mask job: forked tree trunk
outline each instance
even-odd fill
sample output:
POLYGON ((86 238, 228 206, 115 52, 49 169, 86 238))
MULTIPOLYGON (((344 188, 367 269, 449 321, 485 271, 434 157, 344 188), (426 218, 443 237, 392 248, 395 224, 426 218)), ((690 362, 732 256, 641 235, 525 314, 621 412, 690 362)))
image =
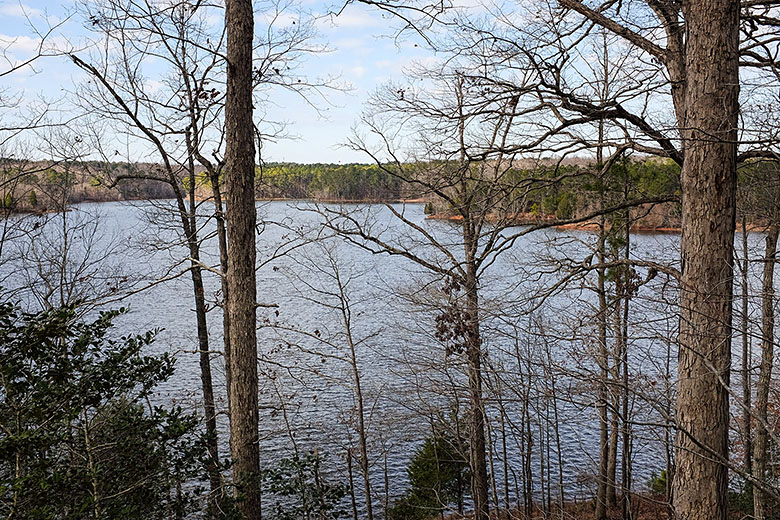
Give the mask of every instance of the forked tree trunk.
POLYGON ((226 0, 225 20, 227 35, 227 87, 225 107, 225 176, 227 191, 227 237, 229 250, 227 280, 230 289, 227 304, 230 323, 229 335, 230 347, 230 425, 234 483, 238 497, 237 507, 244 520, 259 520, 260 514, 258 425, 258 374, 257 370, 255 244, 256 212, 254 194, 254 179, 255 175, 252 109, 252 75, 253 9, 251 0, 226 0))
POLYGON ((727 478, 729 403, 727 388, 731 363, 731 332, 733 284, 733 246, 735 226, 736 167, 739 79, 738 68, 739 28, 739 2, 735 0, 686 0, 682 5, 686 28, 685 118, 679 124, 684 142, 684 163, 681 174, 682 209, 680 322, 678 374, 676 461, 673 504, 677 518, 685 520, 726 520, 728 511, 728 485, 727 478))

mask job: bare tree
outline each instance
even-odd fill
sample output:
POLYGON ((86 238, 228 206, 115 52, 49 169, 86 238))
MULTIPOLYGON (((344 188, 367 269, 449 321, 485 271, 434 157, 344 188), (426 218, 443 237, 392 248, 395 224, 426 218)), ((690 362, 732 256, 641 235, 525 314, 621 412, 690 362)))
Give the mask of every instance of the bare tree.
POLYGON ((211 365, 202 264, 200 260, 200 226, 197 217, 199 204, 196 199, 197 180, 192 142, 194 132, 211 130, 217 120, 219 96, 205 87, 214 77, 220 58, 212 49, 208 49, 209 33, 198 13, 185 3, 157 8, 151 5, 141 6, 130 3, 107 1, 86 5, 86 16, 108 43, 107 49, 119 44, 125 50, 115 58, 109 51, 94 65, 76 55, 71 55, 73 62, 93 77, 95 88, 82 88, 81 100, 92 116, 101 115, 116 122, 118 127, 150 144, 162 163, 161 167, 136 168, 135 172, 113 175, 109 172, 104 173, 105 180, 116 183, 129 177, 160 181, 171 187, 175 197, 175 214, 188 254, 189 271, 193 286, 205 421, 209 442, 208 470, 210 485, 209 509, 215 514, 221 507, 222 478, 220 473, 216 414, 211 365), (173 97, 166 99, 155 95, 139 71, 152 55, 162 56, 177 72, 186 71, 169 82, 173 97), (203 71, 196 74, 193 63, 201 63, 203 71), (184 140, 186 145, 181 154, 179 140, 184 140))

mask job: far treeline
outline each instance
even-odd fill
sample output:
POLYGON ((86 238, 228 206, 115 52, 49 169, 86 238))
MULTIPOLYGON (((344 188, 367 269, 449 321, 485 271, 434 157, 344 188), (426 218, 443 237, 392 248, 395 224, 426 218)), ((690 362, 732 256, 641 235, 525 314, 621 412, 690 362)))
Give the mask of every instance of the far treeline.
MULTIPOLYGON (((669 159, 626 157, 603 172, 594 163, 583 160, 559 164, 550 160, 533 165, 507 165, 507 183, 515 192, 512 207, 502 209, 521 224, 544 220, 568 220, 594 213, 603 195, 611 196, 617 203, 623 196, 658 200, 631 210, 635 229, 678 229, 680 225, 680 167, 669 159)), ((393 168, 382 164, 268 163, 256 168, 255 191, 257 200, 310 200, 320 202, 393 202, 408 201, 425 202, 425 212, 437 218, 447 218, 455 215, 450 205, 408 179, 399 177, 393 168)), ((0 202, 5 210, 28 212, 57 210, 64 192, 68 192, 67 203, 162 199, 173 198, 174 194, 169 184, 140 176, 139 170, 155 171, 156 165, 88 162, 67 164, 41 164, 37 173, 23 176, 20 182, 3 185, 0 202)), ((754 226, 762 226, 762 211, 755 209, 760 202, 770 196, 766 180, 777 171, 778 165, 772 161, 750 161, 739 166, 740 213, 754 226)), ((205 171, 196 174, 196 198, 206 200, 212 197, 211 183, 205 171)), ((422 180, 428 169, 441 167, 441 163, 415 164, 413 169, 422 180)), ((15 161, 4 161, 4 178, 10 178, 18 167, 15 161)), ((188 176, 182 172, 180 179, 182 188, 189 188, 188 176)))

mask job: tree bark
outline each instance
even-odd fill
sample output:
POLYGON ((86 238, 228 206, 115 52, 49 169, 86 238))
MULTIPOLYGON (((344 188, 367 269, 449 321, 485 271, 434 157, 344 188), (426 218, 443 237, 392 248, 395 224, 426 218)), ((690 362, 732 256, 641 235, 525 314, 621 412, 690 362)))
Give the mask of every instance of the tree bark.
MULTIPOLYGON (((774 271, 776 258, 778 237, 780 226, 774 221, 768 231, 765 242, 766 246, 765 253, 762 286, 762 325, 761 346, 762 352, 756 394, 756 416, 757 420, 753 456, 753 475, 758 482, 765 480, 767 465, 768 432, 765 426, 768 416, 768 401, 774 357, 774 302, 775 298, 774 281, 774 271)), ((753 492, 754 518, 760 520, 765 519, 766 494, 761 487, 754 487, 753 492)))
MULTIPOLYGON (((195 171, 193 155, 190 151, 188 159, 189 179, 188 195, 190 204, 185 229, 189 233, 186 237, 191 257, 191 266, 190 270, 194 293, 200 368, 201 372, 201 387, 203 396, 204 414, 207 437, 207 449, 209 456, 206 466, 210 484, 209 503, 209 509, 210 515, 215 516, 220 508, 221 486, 221 474, 219 468, 218 436, 216 422, 216 410, 215 406, 209 347, 209 337, 207 324, 205 294, 199 255, 200 249, 197 233, 195 190, 195 171)), ((192 150, 190 135, 187 131, 186 138, 188 150, 192 150)))
POLYGON ((255 166, 254 157, 252 85, 253 9, 251 0, 226 0, 225 19, 227 34, 227 87, 225 109, 226 152, 225 161, 227 238, 229 247, 227 280, 230 289, 227 302, 230 325, 229 333, 230 349, 229 361, 231 377, 229 390, 231 410, 230 425, 234 483, 238 500, 237 507, 243 519, 260 520, 258 421, 258 374, 257 370, 255 244, 256 213, 254 191, 255 166))
POLYGON ((728 511, 727 475, 729 404, 727 388, 730 375, 733 265, 739 77, 738 72, 739 1, 735 0, 686 0, 682 5, 686 28, 685 118, 680 127, 684 143, 684 163, 681 174, 682 209, 680 322, 678 367, 677 428, 677 448, 673 503, 676 517, 685 520, 726 520, 728 511))
POLYGON ((489 485, 487 473, 484 408, 482 394, 481 351, 481 343, 478 312, 479 307, 477 286, 476 271, 473 261, 467 260, 467 271, 466 290, 468 322, 467 328, 468 332, 466 351, 467 349, 469 389, 471 414, 470 442, 472 481, 472 493, 475 510, 475 520, 489 520, 489 485))

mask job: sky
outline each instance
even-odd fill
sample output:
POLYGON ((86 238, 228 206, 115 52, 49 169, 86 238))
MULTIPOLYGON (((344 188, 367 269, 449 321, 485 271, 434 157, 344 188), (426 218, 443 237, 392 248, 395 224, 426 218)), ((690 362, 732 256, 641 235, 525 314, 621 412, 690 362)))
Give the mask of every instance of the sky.
MULTIPOLYGON (((374 8, 360 4, 342 5, 333 1, 306 0, 290 4, 304 11, 304 16, 314 16, 318 36, 312 43, 327 47, 328 51, 303 58, 299 70, 309 78, 334 76, 341 89, 323 91, 324 95, 311 97, 314 107, 296 95, 279 89, 271 91, 263 110, 271 121, 285 121, 288 138, 266 143, 263 150, 264 160, 310 163, 319 162, 370 162, 370 158, 343 146, 356 124, 369 94, 385 82, 400 78, 404 69, 416 62, 429 62, 437 57, 415 35, 406 33, 400 38, 394 37, 398 26, 395 20, 374 8)), ((0 62, 0 71, 7 67, 9 62, 22 60, 34 51, 40 39, 31 26, 43 32, 48 25, 57 26, 53 35, 47 41, 56 46, 74 45, 83 48, 88 34, 75 8, 75 2, 68 0, 0 0, 0 48, 6 48, 5 63, 0 62)), ((44 99, 56 102, 85 77, 66 56, 53 56, 36 61, 33 66, 0 77, 0 90, 14 93, 29 101, 44 99)), ((279 24, 290 23, 297 18, 291 13, 280 18, 279 24)), ((263 13, 257 13, 256 26, 262 28, 265 21, 263 13)))

